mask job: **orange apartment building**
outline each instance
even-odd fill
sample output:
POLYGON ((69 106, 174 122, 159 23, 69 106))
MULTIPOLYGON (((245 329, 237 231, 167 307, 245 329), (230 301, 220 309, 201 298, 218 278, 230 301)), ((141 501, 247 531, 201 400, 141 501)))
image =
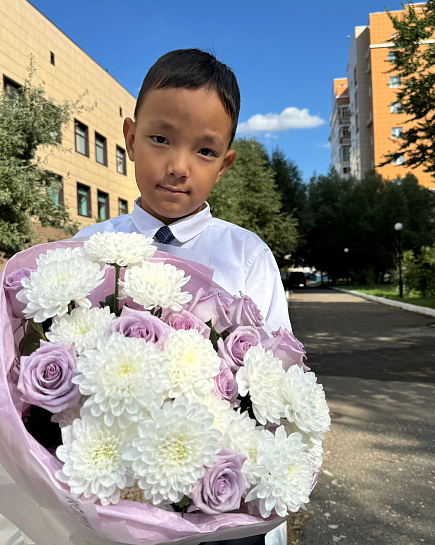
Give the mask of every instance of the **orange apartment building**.
MULTIPOLYGON (((27 77, 31 54, 33 56, 36 70, 34 81, 35 86, 44 80, 46 95, 59 103, 65 100, 74 102, 86 92, 81 102, 83 110, 76 114, 62 134, 63 151, 56 150, 48 158, 46 168, 60 177, 64 188, 56 198, 68 206, 73 220, 84 226, 132 211, 134 200, 138 195, 134 174, 134 165, 128 161, 122 130, 124 117, 133 116, 136 99, 124 87, 31 4, 26 0, 0 0, 0 83, 6 93, 14 94, 27 77)), ((44 229, 43 236, 46 240, 62 237, 63 233, 44 229)))
MULTIPOLYGON (((422 167, 411 169, 403 164, 405 159, 402 155, 393 163, 379 167, 386 154, 396 150, 395 139, 406 129, 405 122, 408 117, 400 112, 400 105, 397 101, 396 89, 401 85, 400 77, 389 71, 389 63, 394 57, 391 41, 394 37, 394 28, 386 12, 370 13, 368 26, 355 27, 349 50, 349 60, 347 70, 347 78, 334 79, 333 94, 333 105, 331 119, 331 158, 332 164, 340 174, 346 177, 348 173, 360 180, 369 169, 374 168, 387 179, 403 178, 407 172, 412 172, 418 179, 419 183, 435 191, 435 179, 433 175, 424 172, 422 167), (334 112, 346 106, 349 110, 349 121, 350 143, 336 136, 341 131, 340 120, 334 112), (343 94, 348 95, 348 105, 344 105, 343 94), (343 162, 343 158, 348 159, 347 163, 343 162)), ((392 12, 394 16, 400 15, 403 11, 392 12)), ((418 10, 418 3, 414 8, 418 10)))

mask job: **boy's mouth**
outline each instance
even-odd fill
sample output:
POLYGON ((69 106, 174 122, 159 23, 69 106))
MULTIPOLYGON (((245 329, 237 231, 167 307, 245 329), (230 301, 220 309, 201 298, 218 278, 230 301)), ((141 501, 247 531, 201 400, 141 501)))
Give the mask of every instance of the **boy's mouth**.
POLYGON ((186 194, 189 192, 178 188, 169 186, 164 186, 158 185, 158 189, 159 188, 172 194, 186 194))

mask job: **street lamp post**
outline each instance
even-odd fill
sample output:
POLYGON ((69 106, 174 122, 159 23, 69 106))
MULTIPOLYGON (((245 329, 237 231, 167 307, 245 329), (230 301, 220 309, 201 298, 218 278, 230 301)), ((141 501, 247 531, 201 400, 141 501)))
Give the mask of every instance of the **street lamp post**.
POLYGON ((403 290, 402 267, 402 234, 403 224, 399 222, 394 225, 394 229, 396 230, 397 234, 398 255, 399 273, 399 294, 400 298, 403 298, 403 290))
POLYGON ((347 248, 344 248, 345 257, 346 271, 346 285, 349 286, 349 265, 348 260, 349 248, 345 247, 347 248))

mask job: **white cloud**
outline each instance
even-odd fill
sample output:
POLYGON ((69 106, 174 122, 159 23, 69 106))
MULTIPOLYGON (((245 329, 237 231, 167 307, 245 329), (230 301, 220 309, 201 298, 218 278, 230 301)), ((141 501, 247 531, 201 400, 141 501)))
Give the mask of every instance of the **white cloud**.
POLYGON ((313 147, 326 149, 330 149, 331 147, 331 143, 329 142, 320 142, 313 144, 313 147))
POLYGON ((245 122, 239 124, 237 131, 238 134, 249 134, 261 132, 282 132, 290 129, 313 128, 323 125, 326 121, 321 118, 310 114, 308 109, 299 109, 295 107, 289 107, 283 110, 281 114, 269 113, 265 115, 261 114, 257 114, 253 116, 245 122))
POLYGON ((278 139, 278 136, 271 133, 267 132, 265 135, 266 138, 277 139, 278 139))

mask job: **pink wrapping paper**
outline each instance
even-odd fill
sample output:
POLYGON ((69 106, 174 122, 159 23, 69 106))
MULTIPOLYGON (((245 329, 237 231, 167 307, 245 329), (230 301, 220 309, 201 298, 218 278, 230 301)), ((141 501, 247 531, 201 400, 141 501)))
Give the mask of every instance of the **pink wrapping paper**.
MULTIPOLYGON (((67 488, 55 479, 54 474, 62 464, 27 433, 21 418, 21 408, 18 395, 13 384, 9 384, 7 375, 13 363, 19 335, 14 339, 14 333, 20 322, 13 318, 7 305, 3 286, 5 278, 14 271, 24 267, 32 268, 36 266, 36 258, 49 249, 82 246, 82 242, 64 241, 39 245, 19 253, 10 259, 3 272, 1 280, 0 318, 1 322, 0 337, 0 463, 12 479, 0 479, 0 509, 40 545, 101 545, 115 542, 136 545, 174 542, 184 545, 216 540, 237 538, 269 532, 285 520, 275 515, 266 520, 243 513, 227 513, 219 515, 185 514, 166 512, 150 505, 126 501, 104 507, 97 503, 85 503, 72 497, 67 488)), ((165 260, 184 270, 191 278, 185 289, 195 291, 202 286, 207 290, 213 285, 211 268, 157 251, 153 260, 165 260)), ((96 304, 113 291, 114 277, 104 283, 91 298, 96 304)))

